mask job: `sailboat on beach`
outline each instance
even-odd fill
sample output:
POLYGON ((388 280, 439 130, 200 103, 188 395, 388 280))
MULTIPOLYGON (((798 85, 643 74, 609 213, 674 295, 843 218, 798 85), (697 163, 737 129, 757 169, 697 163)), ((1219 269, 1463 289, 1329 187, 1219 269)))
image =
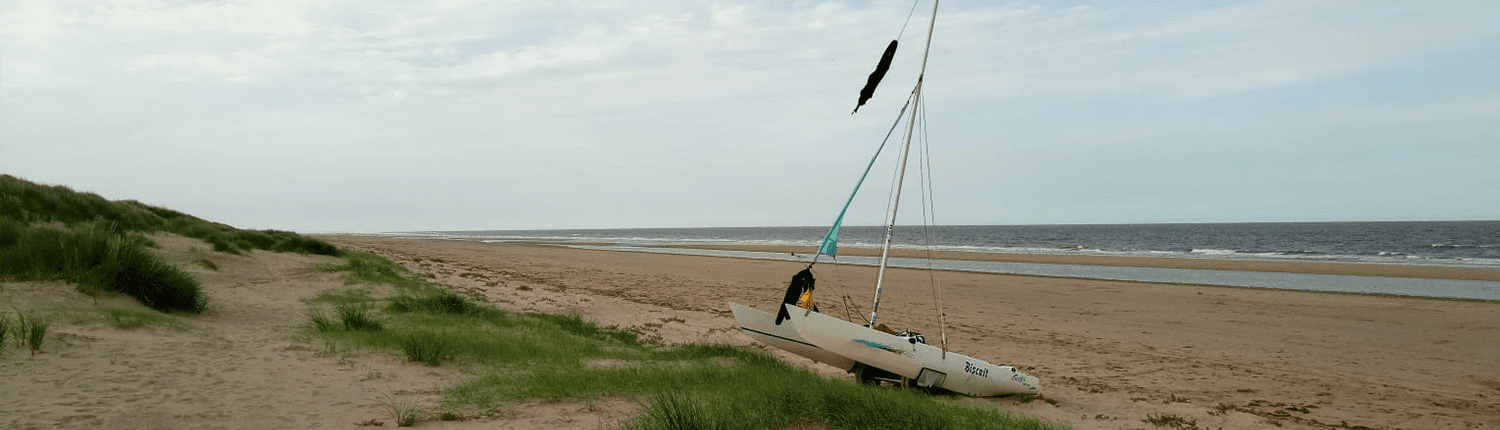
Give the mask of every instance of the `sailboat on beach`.
MULTIPOLYGON (((907 331, 897 332, 878 322, 877 317, 903 179, 921 101, 922 81, 936 17, 937 4, 935 0, 920 72, 915 86, 901 115, 910 113, 899 161, 892 205, 888 213, 872 308, 868 321, 855 323, 818 312, 811 302, 810 294, 815 282, 811 270, 821 255, 836 256, 839 231, 844 215, 868 172, 868 166, 838 217, 828 231, 819 250, 808 267, 795 274, 778 309, 773 313, 734 303, 729 303, 742 330, 755 340, 855 374, 861 383, 890 383, 898 386, 946 390, 973 396, 1040 393, 1037 377, 1017 371, 1013 366, 996 365, 983 360, 947 350, 945 335, 940 346, 928 345, 923 335, 907 331)), ((896 45, 893 40, 860 96, 860 106, 868 99, 888 67, 896 45)))

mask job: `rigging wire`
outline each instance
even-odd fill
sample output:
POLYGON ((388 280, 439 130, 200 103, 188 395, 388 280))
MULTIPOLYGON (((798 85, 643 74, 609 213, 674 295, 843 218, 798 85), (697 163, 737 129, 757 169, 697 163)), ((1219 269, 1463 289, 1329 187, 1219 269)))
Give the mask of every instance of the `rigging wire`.
POLYGON ((931 267, 933 256, 933 241, 931 229, 936 227, 935 190, 931 175, 930 139, 928 134, 927 107, 923 99, 919 104, 917 114, 921 128, 919 163, 922 178, 923 200, 923 217, 929 279, 929 284, 935 299, 935 304, 940 326, 940 340, 944 356, 946 356, 947 346, 945 313, 942 301, 942 290, 938 273, 931 267))
POLYGON ((844 284, 842 274, 840 269, 840 265, 834 264, 835 278, 835 285, 840 290, 839 294, 845 313, 846 320, 850 321, 854 321, 854 315, 860 314, 859 309, 854 309, 851 303, 853 297, 849 294, 847 289, 844 284))
MULTIPOLYGON (((894 192, 888 210, 883 243, 869 323, 870 327, 877 327, 877 315, 883 283, 888 266, 889 251, 892 243, 900 197, 899 192, 902 187, 904 173, 909 155, 911 142, 917 117, 915 106, 912 115, 908 120, 908 127, 905 134, 901 157, 897 169, 896 182, 892 188, 894 192)), ((917 77, 917 81, 912 94, 911 103, 915 104, 920 101, 921 91, 931 46, 932 36, 935 26, 936 13, 938 1, 934 0, 933 13, 929 25, 920 68, 917 77)))
MULTIPOLYGON (((915 89, 908 97, 907 101, 899 112, 892 125, 871 159, 865 170, 865 174, 868 174, 869 169, 873 166, 878 157, 886 146, 894 132, 899 126, 901 122, 906 116, 908 108, 913 104, 916 94, 915 89)), ((836 284, 840 287, 841 299, 844 303, 846 317, 851 310, 850 299, 852 298, 841 283, 836 284)), ((819 252, 815 254, 808 268, 817 263, 818 257, 823 256, 820 246, 819 252)), ((835 265, 836 274, 841 282, 842 279, 840 273, 835 265)), ((837 261, 836 256, 830 256, 836 263, 837 261)), ((851 316, 849 320, 854 320, 851 316)))
MULTIPOLYGON (((873 314, 878 308, 878 302, 882 289, 882 282, 886 259, 889 254, 889 249, 894 240, 897 213, 896 212, 903 186, 902 179, 904 175, 905 163, 905 156, 897 158, 889 189, 886 212, 887 218, 883 225, 884 233, 884 247, 881 258, 881 272, 877 273, 876 286, 876 297, 872 307, 871 327, 875 325, 873 314)), ((914 87, 903 110, 912 106, 912 116, 905 134, 905 153, 909 153, 911 140, 915 135, 915 126, 918 118, 917 114, 921 108, 920 103, 920 92, 922 81, 920 75, 917 83, 914 87)))
POLYGON ((914 0, 913 4, 908 16, 903 24, 903 25, 896 38, 896 39, 900 39, 908 25, 912 17, 914 16, 914 12, 917 6, 920 2, 920 0, 914 0))
MULTIPOLYGON (((855 187, 856 193, 881 153, 901 121, 905 116, 907 109, 911 104, 912 97, 916 94, 915 90, 908 98, 891 127, 867 165, 863 174, 855 187)), ((815 254, 808 268, 816 264, 819 257, 823 255, 821 245, 817 254, 815 254)), ((837 227, 841 225, 843 215, 841 211, 839 219, 833 227, 837 227)), ((852 194, 850 200, 851 203, 854 196, 852 194)), ((845 209, 847 209, 849 203, 846 203, 845 209)), ((837 258, 831 255, 830 258, 837 258)), ((833 231, 831 226, 830 233, 833 231)))
MULTIPOLYGON (((901 190, 896 189, 902 173, 900 171, 901 165, 898 157, 895 166, 895 173, 891 178, 890 190, 888 194, 886 213, 889 214, 901 190)), ((902 114, 897 119, 887 134, 886 141, 890 138, 896 128, 904 117, 905 110, 913 106, 918 106, 912 111, 915 116, 917 109, 921 108, 917 99, 918 95, 916 87, 914 88, 901 110, 902 114)), ((886 142, 882 141, 882 149, 886 142)), ((889 229, 893 226, 885 226, 889 229)))

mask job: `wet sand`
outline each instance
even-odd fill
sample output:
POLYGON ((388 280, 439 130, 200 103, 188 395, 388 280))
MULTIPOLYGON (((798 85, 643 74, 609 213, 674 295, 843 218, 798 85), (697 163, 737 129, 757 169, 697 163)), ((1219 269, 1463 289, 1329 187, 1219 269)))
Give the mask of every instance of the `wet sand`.
MULTIPOLYGON (((1391 264, 1364 264, 1333 262, 1202 259, 1073 255, 951 252, 945 251, 931 252, 908 250, 893 250, 891 257, 1030 263, 1141 267, 1269 272, 1444 279, 1500 281, 1500 269, 1461 267, 1395 265, 1391 264)), ((720 246, 690 248, 786 253, 812 255, 817 249, 812 247, 740 246, 724 245, 720 246)), ((839 249, 840 255, 879 256, 880 250, 870 249, 839 249)))
MULTIPOLYGON (((880 313, 883 321, 925 333, 934 344, 940 335, 929 278, 939 279, 948 320, 947 335, 951 349, 999 363, 1015 365, 1042 378, 1044 398, 960 398, 955 401, 991 404, 1084 429, 1156 428, 1143 421, 1148 415, 1169 414, 1195 420, 1199 428, 1354 428, 1455 429, 1500 428, 1500 303, 1365 295, 895 269, 890 271, 880 313)), ((602 324, 643 330, 667 343, 694 342, 754 343, 739 333, 727 305, 732 301, 770 310, 777 304, 787 281, 804 264, 792 262, 569 249, 552 246, 358 236, 332 236, 334 242, 387 255, 458 289, 483 295, 499 306, 525 310, 578 312, 602 324)), ((1003 258, 1012 261, 1493 280, 1500 280, 1500 270, 1295 262, 1252 262, 1007 254, 963 254, 941 258, 1003 258)), ((825 313, 855 319, 868 313, 874 268, 820 263, 814 268, 825 313)), ((830 377, 848 377, 839 371, 778 352, 779 357, 830 377)))

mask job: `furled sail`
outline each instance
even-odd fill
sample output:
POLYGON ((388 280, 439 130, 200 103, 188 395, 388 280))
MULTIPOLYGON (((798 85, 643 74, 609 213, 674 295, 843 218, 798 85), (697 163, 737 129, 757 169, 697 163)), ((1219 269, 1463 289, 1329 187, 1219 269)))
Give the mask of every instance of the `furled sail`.
MULTIPOLYGON (((797 305, 801 296, 809 292, 815 288, 815 279, 811 271, 810 267, 803 270, 794 275, 789 285, 782 303, 787 304, 797 305)), ((790 316, 785 307, 781 306, 774 323, 779 326, 790 316)))
POLYGON ((875 70, 868 76, 866 85, 861 89, 859 99, 856 107, 852 113, 857 113, 858 109, 866 103, 873 95, 876 88, 887 72, 890 66, 898 44, 897 40, 892 40, 885 50, 875 70))

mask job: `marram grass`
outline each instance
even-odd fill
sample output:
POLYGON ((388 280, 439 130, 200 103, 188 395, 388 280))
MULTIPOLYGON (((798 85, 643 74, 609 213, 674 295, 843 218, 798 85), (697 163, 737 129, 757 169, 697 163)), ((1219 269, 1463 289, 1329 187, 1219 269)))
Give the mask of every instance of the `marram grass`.
POLYGON ((84 223, 107 223, 118 227, 118 231, 148 233, 162 231, 203 240, 212 245, 215 251, 238 254, 254 249, 278 252, 291 252, 339 256, 342 251, 327 242, 303 236, 293 232, 270 230, 242 230, 223 224, 211 222, 172 210, 148 205, 134 201, 111 201, 92 193, 81 193, 64 186, 50 186, 37 184, 9 175, 0 175, 0 219, 9 219, 24 225, 43 223, 58 223, 69 226, 84 223))
POLYGON ((38 185, 13 176, 0 174, 0 277, 22 280, 61 280, 75 282, 84 293, 115 292, 127 294, 159 312, 201 313, 207 304, 197 281, 183 271, 162 261, 148 250, 156 245, 140 234, 166 232, 204 240, 219 252, 242 254, 253 249, 339 256, 343 252, 329 243, 290 232, 271 230, 240 230, 168 209, 151 206, 134 201, 111 201, 92 193, 81 193, 64 186, 38 185))
POLYGON ((0 354, 3 354, 3 349, 7 339, 10 335, 13 329, 13 325, 8 315, 0 311, 0 354))
POLYGON ((50 321, 35 312, 24 312, 17 310, 17 324, 15 330, 18 343, 28 348, 33 356, 40 350, 45 340, 46 334, 50 326, 50 321))
POLYGON ((104 223, 80 224, 70 228, 29 227, 8 219, 0 218, 0 273, 26 280, 67 280, 78 284, 80 290, 86 293, 117 292, 132 296, 147 306, 160 311, 201 312, 208 302, 201 292, 198 281, 183 271, 164 262, 149 251, 145 237, 119 232, 115 226, 104 223))

